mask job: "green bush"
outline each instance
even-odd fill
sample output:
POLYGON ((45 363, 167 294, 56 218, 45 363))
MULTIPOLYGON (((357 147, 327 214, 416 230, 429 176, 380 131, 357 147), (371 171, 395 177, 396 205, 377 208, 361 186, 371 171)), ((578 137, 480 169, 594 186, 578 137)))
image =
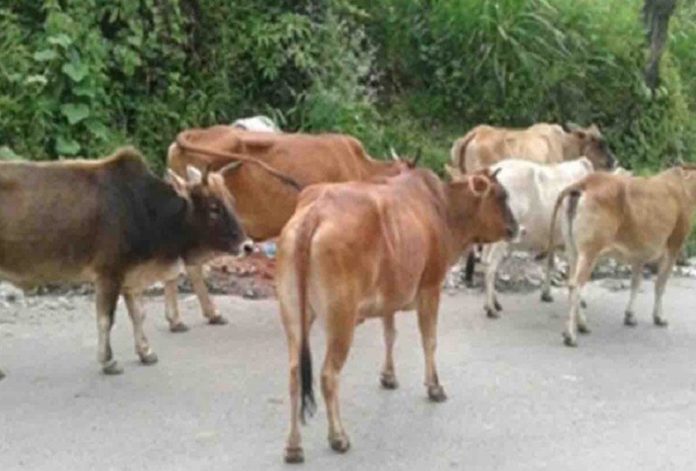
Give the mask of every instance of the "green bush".
POLYGON ((522 127, 538 121, 598 122, 623 164, 639 169, 655 169, 676 158, 691 159, 696 147, 696 6, 682 2, 672 23, 670 42, 662 64, 662 85, 654 96, 644 87, 645 36, 640 19, 641 0, 385 0, 378 2, 363 0, 235 0, 123 0, 119 2, 45 0, 0 6, 0 159, 19 155, 34 159, 52 159, 62 155, 102 155, 127 142, 140 146, 156 168, 162 168, 167 145, 181 128, 229 122, 239 117, 259 113, 269 114, 288 130, 349 132, 361 139, 372 154, 383 157, 391 146, 409 155, 421 146, 426 164, 440 171, 452 140, 479 123, 522 127))

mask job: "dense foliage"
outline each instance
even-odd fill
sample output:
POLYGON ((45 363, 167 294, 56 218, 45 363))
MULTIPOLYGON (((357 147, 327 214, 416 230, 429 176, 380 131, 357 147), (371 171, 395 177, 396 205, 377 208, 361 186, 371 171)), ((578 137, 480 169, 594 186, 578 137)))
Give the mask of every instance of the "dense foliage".
POLYGON ((262 113, 272 116, 287 130, 335 130, 357 135, 374 155, 384 155, 390 144, 403 153, 421 146, 428 163, 439 170, 452 140, 477 123, 524 126, 536 121, 598 122, 623 164, 652 169, 674 158, 690 159, 696 147, 696 10, 687 3, 678 7, 662 69, 663 83, 654 96, 645 87, 642 74, 646 55, 646 41, 640 18, 641 0, 353 0, 122 0, 114 3, 95 0, 40 0, 28 2, 1 1, 0 11, 0 157, 54 158, 60 155, 102 155, 127 142, 141 146, 154 164, 161 166, 168 143, 181 128, 229 122, 238 117, 262 113))

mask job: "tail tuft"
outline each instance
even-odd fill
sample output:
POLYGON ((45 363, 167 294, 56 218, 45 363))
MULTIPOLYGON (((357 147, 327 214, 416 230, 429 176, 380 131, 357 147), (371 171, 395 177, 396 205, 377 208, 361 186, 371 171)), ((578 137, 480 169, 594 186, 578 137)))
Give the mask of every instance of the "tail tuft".
POLYGON ((314 414, 317 408, 313 390, 312 359, 308 344, 305 337, 302 342, 300 361, 301 389, 301 420, 304 425, 307 417, 311 418, 314 414))

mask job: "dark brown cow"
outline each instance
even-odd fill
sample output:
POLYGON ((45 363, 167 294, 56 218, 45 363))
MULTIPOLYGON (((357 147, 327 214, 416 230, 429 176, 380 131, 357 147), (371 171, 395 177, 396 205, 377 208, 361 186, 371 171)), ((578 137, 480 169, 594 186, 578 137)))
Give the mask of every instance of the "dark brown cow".
MULTIPOLYGON (((169 148, 168 165, 175 173, 182 174, 188 164, 224 172, 225 183, 235 199, 237 213, 246 232, 253 240, 260 241, 276 237, 294 212, 297 203, 298 187, 323 182, 339 182, 368 179, 377 176, 394 175, 414 164, 406 161, 381 161, 370 158, 358 140, 350 136, 333 134, 315 135, 241 131, 229 126, 215 126, 210 128, 183 131, 169 148)), ((209 296, 203 279, 201 265, 185 267, 201 304, 204 316, 214 325, 227 322, 217 312, 209 296)), ((176 284, 172 281, 165 286, 166 314, 172 331, 178 332, 188 330, 180 319, 176 297, 176 284)))
POLYGON ((446 400, 445 392, 439 382, 435 367, 436 327, 441 286, 448 268, 467 246, 475 242, 491 242, 515 236, 518 227, 508 207, 506 192, 486 170, 445 185, 430 170, 416 169, 382 181, 315 185, 303 190, 296 212, 282 232, 278 246, 277 290, 283 321, 289 344, 291 419, 285 458, 290 463, 304 460, 297 420, 313 403, 311 360, 308 335, 314 317, 323 317, 326 325, 327 351, 321 375, 321 384, 329 419, 329 443, 334 450, 344 453, 350 446, 339 415, 338 378, 348 354, 356 324, 367 318, 381 317, 385 325, 386 358, 381 377, 383 387, 394 388, 397 384, 391 351, 395 340, 394 316, 397 311, 417 309, 425 356, 425 378, 429 399, 438 402, 446 400))
POLYGON ((136 351, 143 363, 150 364, 158 360, 143 332, 144 315, 139 304, 139 296, 143 289, 156 281, 172 277, 181 259, 191 265, 211 251, 235 253, 248 246, 244 232, 234 213, 232 200, 221 175, 214 173, 203 175, 191 167, 188 182, 173 174, 171 185, 154 176, 145 165, 140 154, 134 148, 122 148, 111 157, 100 160, 71 160, 47 163, 0 162, 0 277, 22 287, 56 281, 91 282, 95 283, 98 333, 98 359, 105 374, 122 373, 112 353, 109 339, 118 295, 123 294, 134 328, 136 351))

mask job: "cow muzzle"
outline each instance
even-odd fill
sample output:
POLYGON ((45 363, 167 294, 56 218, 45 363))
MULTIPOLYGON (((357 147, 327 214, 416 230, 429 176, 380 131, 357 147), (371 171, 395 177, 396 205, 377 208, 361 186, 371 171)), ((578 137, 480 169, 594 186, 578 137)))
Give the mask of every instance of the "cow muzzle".
POLYGON ((508 240, 512 243, 520 243, 522 239, 523 239, 527 232, 525 227, 521 225, 517 225, 516 228, 508 228, 508 240))
POLYGON ((523 234, 524 228, 520 227, 517 222, 513 222, 515 223, 508 224, 506 228, 506 239, 509 241, 514 242, 518 240, 523 234))
POLYGON ((254 242, 250 239, 246 239, 239 247, 237 254, 237 255, 241 257, 249 255, 253 253, 254 251, 255 246, 254 242))

